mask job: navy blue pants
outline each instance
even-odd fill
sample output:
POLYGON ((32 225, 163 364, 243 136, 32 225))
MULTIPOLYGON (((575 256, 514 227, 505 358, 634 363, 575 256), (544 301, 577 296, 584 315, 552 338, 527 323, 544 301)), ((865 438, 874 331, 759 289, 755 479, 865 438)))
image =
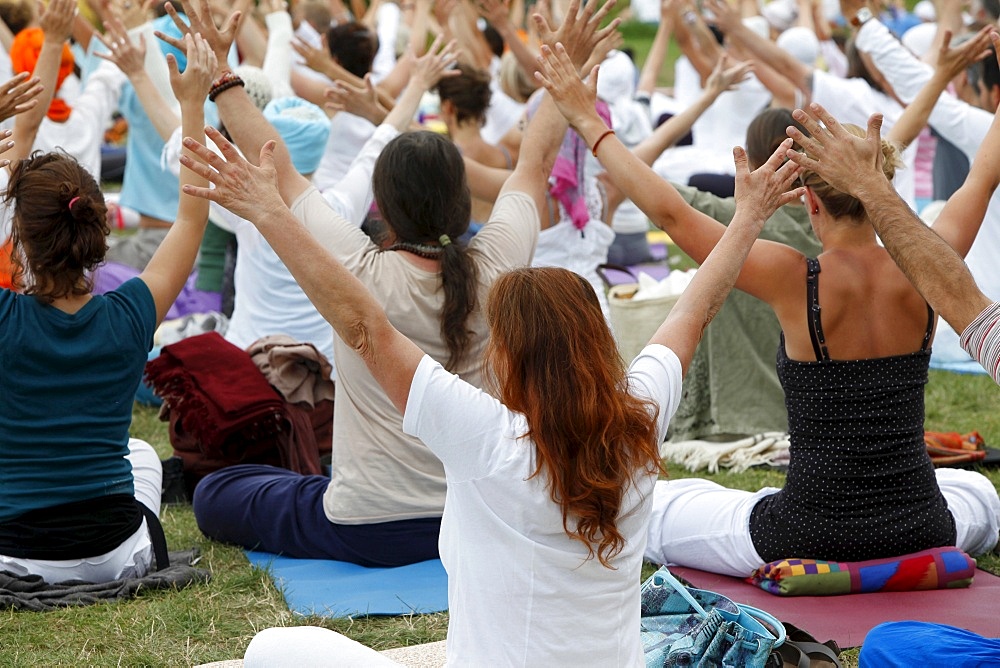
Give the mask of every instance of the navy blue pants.
POLYGON ((207 476, 196 487, 193 504, 198 526, 205 535, 215 540, 257 550, 299 558, 329 559, 349 562, 368 567, 393 567, 437 558, 440 518, 416 519, 357 525, 339 525, 328 521, 323 508, 323 496, 331 479, 320 475, 305 476, 285 469, 262 465, 238 465, 222 469, 207 476))

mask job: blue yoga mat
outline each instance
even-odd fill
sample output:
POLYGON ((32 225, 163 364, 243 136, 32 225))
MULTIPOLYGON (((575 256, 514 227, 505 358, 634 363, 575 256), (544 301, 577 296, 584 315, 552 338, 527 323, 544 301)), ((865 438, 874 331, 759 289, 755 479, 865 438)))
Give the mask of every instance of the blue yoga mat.
POLYGON ((438 612, 447 610, 447 575, 440 560, 431 560, 394 568, 367 568, 350 563, 327 560, 290 558, 262 552, 246 551, 247 556, 252 565, 269 571, 283 594, 290 610, 301 615, 316 615, 325 617, 388 616, 438 612))

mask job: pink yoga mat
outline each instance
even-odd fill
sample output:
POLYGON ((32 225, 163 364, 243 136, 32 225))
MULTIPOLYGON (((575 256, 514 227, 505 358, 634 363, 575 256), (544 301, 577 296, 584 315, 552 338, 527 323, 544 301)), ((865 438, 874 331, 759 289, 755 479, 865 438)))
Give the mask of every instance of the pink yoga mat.
POLYGON ((723 594, 737 602, 757 607, 810 633, 821 642, 832 638, 843 648, 861 646, 869 630, 882 622, 910 620, 941 623, 965 629, 990 638, 1000 638, 1000 578, 981 570, 976 571, 972 585, 968 588, 945 590, 873 593, 831 596, 807 596, 785 597, 770 594, 740 579, 677 566, 670 566, 670 571, 686 580, 696 587, 723 594))

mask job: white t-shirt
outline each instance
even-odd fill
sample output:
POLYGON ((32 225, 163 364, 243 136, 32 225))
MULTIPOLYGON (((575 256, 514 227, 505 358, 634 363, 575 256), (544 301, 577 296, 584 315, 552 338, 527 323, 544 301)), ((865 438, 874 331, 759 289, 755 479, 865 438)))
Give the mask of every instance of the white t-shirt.
MULTIPOLYGON (((335 336, 334 357, 337 374, 330 483, 324 498, 324 510, 329 521, 340 524, 363 524, 439 516, 444 505, 445 489, 444 471, 438 458, 418 439, 403 433, 401 416, 370 373, 361 357, 335 336)), ((440 332, 440 315, 444 299, 440 273, 420 269, 399 252, 381 251, 362 231, 335 213, 315 188, 309 188, 291 205, 292 213, 306 225, 311 234, 361 281, 385 309, 389 322, 435 360, 446 361, 450 354, 440 332)), ((478 271, 477 307, 465 324, 473 333, 468 351, 457 370, 462 378, 478 387, 482 382, 481 365, 488 330, 482 310, 490 286, 499 275, 513 268, 527 266, 534 251, 539 223, 533 199, 521 192, 509 192, 498 198, 490 219, 470 243, 478 271)))
MULTIPOLYGON (((587 559, 587 547, 564 532, 560 508, 552 502, 544 474, 532 478, 536 465, 534 444, 522 437, 528 429, 524 416, 506 409, 498 400, 453 376, 428 357, 423 357, 411 385, 403 426, 406 433, 419 437, 442 460, 449 485, 439 542, 441 557, 448 574, 450 618, 447 641, 448 664, 467 666, 644 666, 644 658, 639 635, 640 613, 639 581, 655 476, 636 471, 636 478, 623 497, 618 526, 626 541, 623 551, 612 560, 615 569, 604 568, 596 558, 587 559)), ((665 346, 650 345, 635 359, 629 370, 630 391, 659 405, 657 433, 661 440, 680 399, 682 374, 679 358, 665 346)))

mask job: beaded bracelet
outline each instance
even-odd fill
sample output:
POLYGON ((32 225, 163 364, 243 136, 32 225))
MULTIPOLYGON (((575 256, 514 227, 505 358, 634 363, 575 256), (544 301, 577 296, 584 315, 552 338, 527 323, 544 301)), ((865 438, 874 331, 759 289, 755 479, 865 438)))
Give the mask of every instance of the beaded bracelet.
POLYGON ((614 130, 608 129, 598 138, 594 145, 592 149, 592 153, 594 157, 597 157, 597 151, 599 146, 605 138, 611 135, 615 134, 614 130))
POLYGON ((226 90, 238 86, 242 87, 246 84, 240 77, 231 71, 227 71, 212 83, 208 96, 209 100, 214 102, 217 96, 226 90))

